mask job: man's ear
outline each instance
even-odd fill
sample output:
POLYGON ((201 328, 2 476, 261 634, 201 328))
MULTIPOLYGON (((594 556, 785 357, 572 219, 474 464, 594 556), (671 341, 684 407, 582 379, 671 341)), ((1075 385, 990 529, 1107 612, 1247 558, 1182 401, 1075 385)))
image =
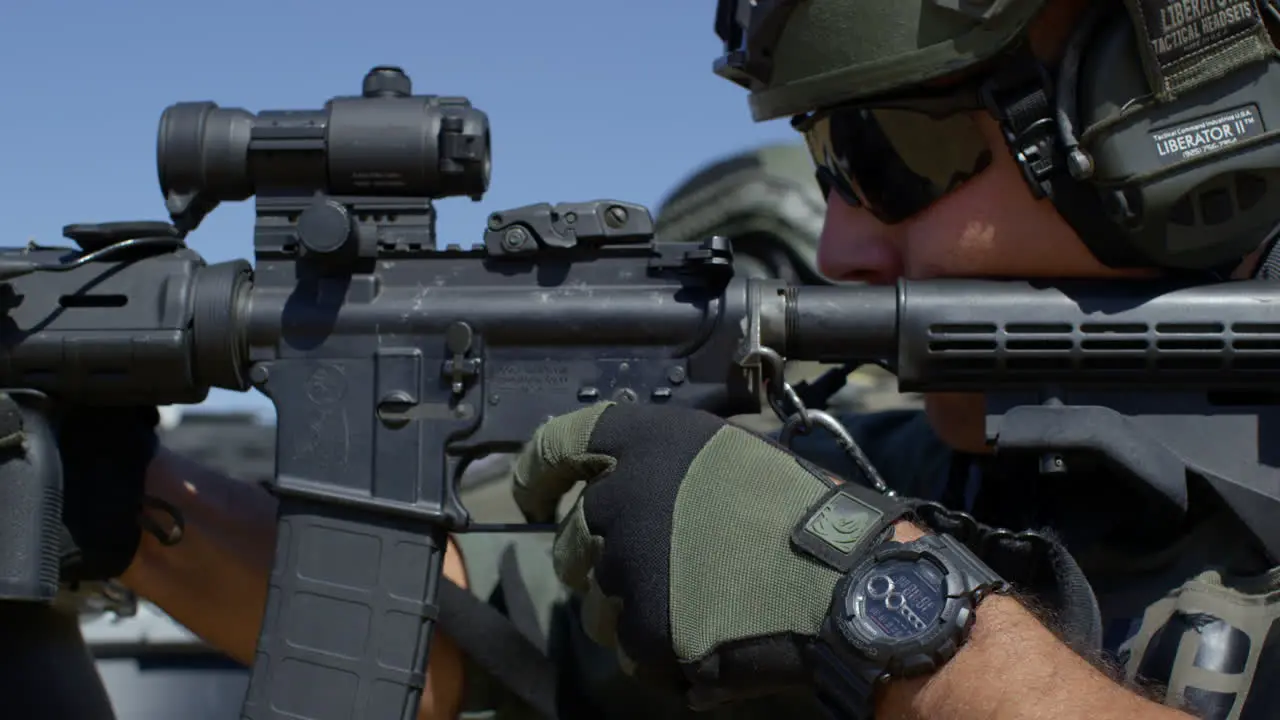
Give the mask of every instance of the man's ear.
POLYGON ((1057 65, 1064 51, 1070 36, 1084 12, 1092 2, 1119 3, 1123 0, 1049 0, 1029 26, 1027 32, 1033 54, 1042 62, 1048 66, 1053 67, 1057 65))

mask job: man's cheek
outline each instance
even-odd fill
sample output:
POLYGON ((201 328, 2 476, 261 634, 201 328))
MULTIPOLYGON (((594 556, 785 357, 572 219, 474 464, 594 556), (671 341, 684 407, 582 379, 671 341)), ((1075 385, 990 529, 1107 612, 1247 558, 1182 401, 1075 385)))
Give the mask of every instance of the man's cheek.
POLYGON ((925 410, 931 426, 941 440, 954 449, 972 453, 984 453, 989 451, 985 441, 985 406, 982 394, 964 393, 927 393, 925 397, 925 410))

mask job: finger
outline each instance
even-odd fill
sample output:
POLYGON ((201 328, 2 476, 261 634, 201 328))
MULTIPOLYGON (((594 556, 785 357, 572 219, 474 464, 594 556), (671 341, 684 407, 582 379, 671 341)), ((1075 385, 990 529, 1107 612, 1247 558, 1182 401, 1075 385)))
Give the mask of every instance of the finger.
POLYGON ((602 591, 592 575, 588 580, 588 588, 582 599, 580 614, 583 632, 592 640, 603 647, 617 650, 617 654, 624 655, 619 648, 617 631, 619 618, 622 612, 623 606, 620 598, 608 596, 602 591))
POLYGON ((586 449, 600 415, 614 403, 604 402, 549 420, 537 429, 533 438, 520 453, 515 462, 513 495, 516 503, 530 522, 547 522, 553 519, 560 500, 577 482, 590 480, 612 470, 616 463, 615 459, 606 455, 588 453, 586 449))
POLYGON ((628 656, 620 644, 616 648, 615 656, 621 670, 628 676, 635 676, 638 669, 637 663, 628 656))
POLYGON ((586 521, 583 501, 580 496, 558 529, 553 547, 553 566, 557 576, 564 585, 581 594, 587 591, 592 570, 603 551, 603 539, 597 536, 593 536, 586 521))

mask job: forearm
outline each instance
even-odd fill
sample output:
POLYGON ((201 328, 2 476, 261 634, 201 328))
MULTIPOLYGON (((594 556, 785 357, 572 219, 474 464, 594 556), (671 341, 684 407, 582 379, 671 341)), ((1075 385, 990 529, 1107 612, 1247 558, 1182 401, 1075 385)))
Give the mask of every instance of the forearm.
MULTIPOLYGON (((257 485, 228 478, 161 448, 147 473, 145 493, 174 505, 184 520, 184 533, 180 542, 167 548, 147 532, 143 534, 142 544, 121 581, 213 646, 246 666, 252 662, 262 621, 276 535, 276 500, 257 485)), ((420 718, 451 718, 456 714, 462 688, 462 659, 458 648, 439 632, 433 640, 420 718)), ((444 577, 466 588, 466 575, 458 549, 451 543, 445 558, 444 577)))
POLYGON ((1168 707, 1151 702, 1114 682, 1062 643, 1013 597, 991 596, 979 606, 971 638, 956 656, 935 674, 925 679, 892 683, 886 688, 877 707, 877 717, 940 720, 1019 720, 1035 718, 1058 720, 1187 720, 1191 717, 1168 707))

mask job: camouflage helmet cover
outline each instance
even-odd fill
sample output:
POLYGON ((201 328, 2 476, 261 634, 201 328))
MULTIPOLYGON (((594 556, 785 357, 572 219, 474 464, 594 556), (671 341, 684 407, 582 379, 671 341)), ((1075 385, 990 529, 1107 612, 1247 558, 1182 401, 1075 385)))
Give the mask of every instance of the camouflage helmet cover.
POLYGON ((825 215, 826 203, 815 178, 812 160, 805 145, 798 142, 770 144, 717 160, 700 168, 669 192, 660 203, 655 222, 655 234, 660 241, 689 242, 716 235, 728 237, 735 242, 735 250, 755 255, 783 253, 800 281, 823 282, 816 266, 817 246, 825 215))
POLYGON ((1048 0, 719 0, 715 30, 724 43, 725 54, 715 62, 715 72, 750 90, 749 103, 755 120, 764 121, 887 93, 957 73, 979 65, 1018 43, 1026 28, 1048 0))

